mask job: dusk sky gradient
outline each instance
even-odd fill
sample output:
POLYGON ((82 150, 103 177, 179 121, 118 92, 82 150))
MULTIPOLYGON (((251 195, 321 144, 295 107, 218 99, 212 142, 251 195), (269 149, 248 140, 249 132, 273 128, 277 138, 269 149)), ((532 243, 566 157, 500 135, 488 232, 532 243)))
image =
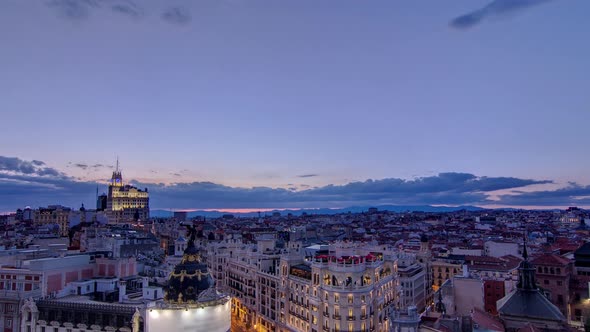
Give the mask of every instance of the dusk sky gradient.
POLYGON ((28 205, 67 204, 92 206, 97 181, 103 188, 119 155, 125 178, 152 189, 152 208, 340 207, 357 204, 470 204, 486 206, 590 206, 590 92, 589 0, 394 0, 280 0, 29 0, 4 0, 0 2, 0 176, 0 213, 28 205))

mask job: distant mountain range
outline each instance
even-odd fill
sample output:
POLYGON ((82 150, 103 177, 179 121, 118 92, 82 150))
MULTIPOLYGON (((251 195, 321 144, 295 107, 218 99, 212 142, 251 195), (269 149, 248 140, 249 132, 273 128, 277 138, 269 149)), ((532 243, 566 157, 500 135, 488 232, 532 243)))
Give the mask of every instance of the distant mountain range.
MULTIPOLYGON (((285 216, 290 213, 294 215, 298 216, 304 213, 317 215, 328 214, 356 213, 367 212, 370 208, 374 207, 381 211, 404 212, 418 211, 423 212, 451 212, 460 210, 477 211, 485 210, 484 208, 473 206, 457 206, 453 207, 447 206, 439 206, 421 205, 409 206, 387 205, 379 206, 355 206, 335 209, 323 208, 314 209, 310 208, 294 209, 280 209, 270 211, 266 211, 259 213, 263 216, 272 214, 278 212, 285 216)), ((241 217, 254 217, 258 216, 258 212, 226 212, 214 210, 205 211, 205 210, 188 211, 188 218, 199 216, 210 218, 215 218, 229 214, 241 217)), ((150 211, 151 217, 173 217, 173 211, 158 209, 150 211)))

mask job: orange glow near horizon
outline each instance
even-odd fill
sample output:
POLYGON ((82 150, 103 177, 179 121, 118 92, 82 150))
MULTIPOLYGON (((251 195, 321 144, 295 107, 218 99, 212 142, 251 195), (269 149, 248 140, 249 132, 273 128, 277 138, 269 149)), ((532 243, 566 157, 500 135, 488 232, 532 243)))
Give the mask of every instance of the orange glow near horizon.
MULTIPOLYGON (((320 209, 318 208, 301 208, 295 207, 291 208, 231 208, 209 209, 164 209, 173 212, 189 212, 202 211, 213 212, 215 211, 229 213, 241 213, 264 212, 278 211, 293 210, 297 210, 304 209, 309 210, 320 209)), ((327 208, 330 209, 340 209, 338 208, 327 208)))

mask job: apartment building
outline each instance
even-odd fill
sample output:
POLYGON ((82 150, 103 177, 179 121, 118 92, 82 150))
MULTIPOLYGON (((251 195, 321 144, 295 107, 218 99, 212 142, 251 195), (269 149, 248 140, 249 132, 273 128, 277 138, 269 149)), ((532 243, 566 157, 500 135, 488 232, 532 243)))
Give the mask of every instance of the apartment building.
POLYGON ((436 291, 448 280, 452 279, 456 275, 462 275, 463 269, 462 261, 458 259, 454 259, 452 258, 440 258, 436 259, 431 262, 432 270, 433 289, 436 291))
POLYGON ((55 225, 59 227, 58 234, 61 236, 68 236, 69 228, 69 218, 71 209, 58 205, 53 205, 48 207, 36 209, 34 212, 33 220, 36 225, 42 225, 46 226, 51 225, 55 225))
POLYGON ((378 251, 379 248, 352 243, 340 242, 330 246, 327 253, 319 253, 308 262, 295 259, 292 255, 281 257, 281 288, 285 294, 285 298, 281 298, 281 318, 281 322, 289 331, 388 331, 389 327, 386 319, 395 307, 399 307, 400 292, 397 262, 397 255, 388 251, 378 251))
POLYGON ((423 308, 425 303, 425 270, 417 263, 415 255, 405 254, 404 258, 411 263, 404 267, 404 286, 401 285, 398 266, 399 252, 391 248, 365 244, 341 242, 330 245, 327 250, 316 250, 310 255, 300 242, 282 242, 268 233, 260 236, 254 244, 232 239, 211 243, 208 249, 208 263, 218 278, 219 285, 232 295, 232 328, 236 331, 308 331, 312 332, 327 331, 333 332, 348 331, 390 331, 388 318, 396 308, 404 308, 417 304, 423 308))
POLYGON ((536 279, 539 288, 543 289, 545 294, 548 298, 562 313, 566 317, 570 317, 569 307, 570 301, 570 283, 573 272, 573 262, 561 256, 555 254, 547 253, 533 259, 531 262, 536 268, 536 279))
POLYGON ((398 257, 398 272, 400 285, 403 290, 400 297, 400 304, 402 308, 407 308, 411 306, 415 306, 415 310, 422 311, 426 308, 427 290, 430 287, 427 283, 427 273, 424 266, 418 263, 415 256, 410 254, 400 253, 398 257))

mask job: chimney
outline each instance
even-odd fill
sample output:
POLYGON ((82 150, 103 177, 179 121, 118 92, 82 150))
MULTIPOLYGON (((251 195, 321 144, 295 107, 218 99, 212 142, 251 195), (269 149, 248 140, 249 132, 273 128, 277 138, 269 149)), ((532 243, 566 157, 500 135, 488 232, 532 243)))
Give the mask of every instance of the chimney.
POLYGON ((118 282, 119 294, 119 303, 123 303, 126 298, 126 281, 121 280, 118 282))

